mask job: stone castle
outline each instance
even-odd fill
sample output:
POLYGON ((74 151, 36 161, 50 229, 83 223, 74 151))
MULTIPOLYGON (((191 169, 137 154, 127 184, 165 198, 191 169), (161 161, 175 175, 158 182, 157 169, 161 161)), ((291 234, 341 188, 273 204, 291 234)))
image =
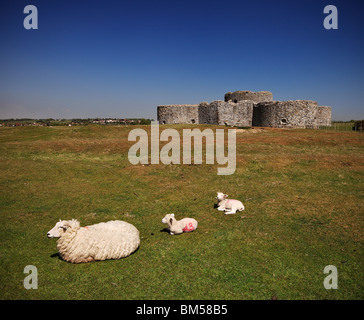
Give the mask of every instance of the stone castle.
POLYGON ((272 93, 268 91, 255 92, 247 91, 226 92, 224 101, 220 100, 209 103, 205 102, 193 105, 161 105, 157 107, 157 116, 160 124, 209 124, 245 127, 257 126, 264 127, 276 127, 280 128, 284 127, 299 128, 317 128, 320 126, 331 126, 331 107, 325 106, 319 106, 316 101, 304 100, 274 101, 272 93))

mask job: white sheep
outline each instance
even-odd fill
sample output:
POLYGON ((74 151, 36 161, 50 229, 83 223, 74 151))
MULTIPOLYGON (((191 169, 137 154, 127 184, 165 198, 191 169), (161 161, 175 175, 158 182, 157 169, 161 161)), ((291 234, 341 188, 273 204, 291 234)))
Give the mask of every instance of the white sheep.
POLYGON ((217 195, 216 199, 218 200, 218 208, 216 208, 220 211, 225 211, 225 214, 235 214, 237 210, 242 211, 245 209, 245 208, 242 202, 238 200, 232 199, 225 199, 229 196, 228 195, 217 191, 217 195))
POLYGON ((168 226, 169 231, 171 235, 180 234, 184 232, 190 232, 196 230, 198 223, 195 219, 191 218, 185 218, 178 221, 176 219, 173 214, 168 214, 162 219, 162 223, 166 223, 168 226))
POLYGON ((80 224, 76 219, 71 220, 60 220, 47 234, 48 238, 59 238, 57 242, 57 246, 61 258, 69 262, 76 263, 90 262, 95 260, 118 259, 128 256, 136 250, 140 243, 139 233, 138 229, 131 224, 126 222, 117 220, 104 223, 100 223, 80 228, 80 224))

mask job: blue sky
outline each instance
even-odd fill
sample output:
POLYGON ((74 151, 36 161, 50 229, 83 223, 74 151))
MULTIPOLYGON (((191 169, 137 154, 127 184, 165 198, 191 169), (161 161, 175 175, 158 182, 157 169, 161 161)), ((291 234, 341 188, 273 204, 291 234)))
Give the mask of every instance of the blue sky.
POLYGON ((36 0, 0 0, 0 118, 42 118, 137 117, 156 118, 156 106, 162 104, 192 104, 204 101, 223 100, 225 92, 238 90, 271 91, 275 100, 311 99, 333 107, 333 120, 364 119, 364 3, 357 1, 300 0, 290 1, 212 1, 166 1, 36 0), (323 27, 324 7, 330 3, 338 8, 339 30, 327 30, 323 27), (39 30, 27 30, 23 27, 24 7, 29 4, 37 6, 39 30))

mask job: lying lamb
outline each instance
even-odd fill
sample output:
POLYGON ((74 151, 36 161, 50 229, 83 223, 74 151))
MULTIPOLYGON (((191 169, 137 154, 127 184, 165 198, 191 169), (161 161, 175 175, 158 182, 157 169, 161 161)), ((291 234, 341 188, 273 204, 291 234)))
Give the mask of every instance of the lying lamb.
POLYGON ((184 232, 190 232, 196 230, 198 223, 195 219, 191 218, 185 218, 178 221, 176 219, 173 214, 168 214, 162 219, 162 223, 166 223, 168 224, 168 228, 171 235, 180 234, 184 232))
POLYGON ((80 223, 76 220, 60 220, 47 234, 48 238, 59 238, 57 242, 57 246, 61 258, 69 262, 76 263, 90 262, 95 260, 118 259, 128 256, 137 249, 140 243, 139 232, 132 224, 122 221, 111 221, 84 227, 80 227, 80 223))
POLYGON ((232 199, 225 199, 229 196, 226 194, 224 194, 220 192, 217 192, 217 196, 216 198, 218 201, 218 208, 216 208, 220 211, 225 211, 225 214, 235 214, 237 210, 242 211, 245 209, 245 208, 242 202, 238 200, 232 199))

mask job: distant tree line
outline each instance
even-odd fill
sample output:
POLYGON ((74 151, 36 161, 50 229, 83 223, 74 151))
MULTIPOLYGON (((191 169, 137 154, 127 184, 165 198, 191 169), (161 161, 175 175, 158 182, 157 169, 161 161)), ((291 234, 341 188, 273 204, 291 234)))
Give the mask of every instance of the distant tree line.
POLYGON ((153 119, 139 118, 90 118, 56 119, 50 118, 42 119, 20 118, 13 118, 11 119, 0 119, 0 126, 62 126, 85 125, 93 124, 108 125, 149 125, 153 119))

